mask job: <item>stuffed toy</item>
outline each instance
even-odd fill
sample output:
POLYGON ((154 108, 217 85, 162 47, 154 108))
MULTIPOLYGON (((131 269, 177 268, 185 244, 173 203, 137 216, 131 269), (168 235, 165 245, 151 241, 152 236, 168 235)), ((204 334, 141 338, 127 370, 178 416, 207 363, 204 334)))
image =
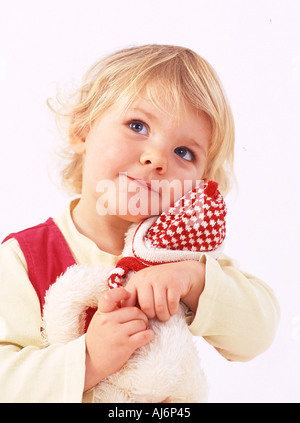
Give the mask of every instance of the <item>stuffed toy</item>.
MULTIPOLYGON (((225 224, 227 210, 223 198, 218 189, 218 184, 212 181, 200 185, 175 202, 171 208, 159 216, 151 217, 138 224, 132 224, 126 236, 122 257, 114 268, 106 267, 101 264, 95 266, 85 265, 73 265, 51 286, 46 294, 43 312, 43 338, 45 347, 57 343, 67 343, 83 335, 92 316, 92 310, 96 310, 99 298, 106 290, 126 285, 132 273, 148 266, 183 260, 199 260, 202 254, 211 254, 216 260, 221 253, 226 231, 225 224)), ((199 357, 195 342, 186 322, 187 316, 192 313, 184 304, 180 302, 179 311, 166 322, 162 322, 155 318, 149 321, 154 334, 153 340, 148 344, 138 349, 118 372, 101 381, 94 389, 94 402, 113 403, 197 403, 206 402, 208 389, 206 378, 201 368, 199 357)))

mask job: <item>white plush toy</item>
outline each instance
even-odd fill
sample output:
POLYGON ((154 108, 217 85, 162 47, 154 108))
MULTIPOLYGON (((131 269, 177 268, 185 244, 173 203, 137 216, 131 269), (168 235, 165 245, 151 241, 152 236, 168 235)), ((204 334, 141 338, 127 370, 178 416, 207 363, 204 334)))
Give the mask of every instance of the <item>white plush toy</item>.
MULTIPOLYGON (((76 265, 69 268, 50 288, 46 294, 43 316, 43 336, 45 346, 57 343, 67 343, 79 337, 85 333, 87 314, 90 308, 96 308, 100 296, 108 289, 120 286, 125 286, 133 271, 152 265, 183 260, 198 260, 204 252, 217 258, 220 254, 225 235, 226 206, 215 182, 210 181, 191 191, 179 200, 166 212, 158 216, 147 219, 138 225, 132 225, 126 236, 122 258, 113 269, 102 265, 93 266, 85 265, 76 265)), ((188 310, 184 304, 180 303, 179 311, 166 322, 161 322, 156 319, 149 321, 155 337, 149 344, 138 349, 118 372, 101 381, 94 389, 94 401, 106 403, 199 403, 207 401, 207 382, 201 367, 197 349, 186 322, 188 310)))

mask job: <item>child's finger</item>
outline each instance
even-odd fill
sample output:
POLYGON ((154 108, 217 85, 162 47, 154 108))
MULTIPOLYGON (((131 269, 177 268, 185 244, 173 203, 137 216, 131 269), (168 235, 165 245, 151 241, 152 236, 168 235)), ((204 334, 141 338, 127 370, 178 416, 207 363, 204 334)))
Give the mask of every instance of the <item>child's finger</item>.
POLYGON ((128 292, 123 288, 115 288, 104 293, 100 298, 98 302, 98 312, 105 313, 111 312, 120 308, 121 306, 121 302, 127 300, 129 296, 128 292))
POLYGON ((137 293, 139 306, 140 308, 146 315, 149 319, 154 318, 156 314, 155 309, 155 302, 153 288, 150 284, 144 284, 138 291, 137 293))
POLYGON ((135 350, 147 344, 152 341, 154 334, 152 330, 151 329, 147 329, 144 331, 138 332, 129 337, 129 342, 132 348, 135 350))
POLYGON ((133 320, 123 324, 122 328, 124 333, 125 333, 129 336, 131 336, 136 333, 138 333, 144 331, 148 328, 148 320, 147 322, 144 320, 133 320))
POLYGON ((168 308, 170 315, 171 316, 177 314, 179 306, 180 298, 179 292, 172 289, 168 289, 167 292, 167 300, 168 308))
POLYGON ((161 321, 167 321, 171 317, 169 311, 167 300, 167 294, 166 290, 162 287, 156 289, 154 293, 155 307, 155 314, 157 318, 161 321))
POLYGON ((117 310, 116 313, 112 313, 112 317, 113 319, 115 315, 115 317, 120 324, 124 324, 129 323, 133 321, 139 320, 144 322, 146 328, 148 326, 149 322, 147 316, 138 308, 134 306, 132 307, 123 307, 117 310))
POLYGON ((121 302, 121 306, 124 307, 131 307, 136 305, 138 300, 137 296, 137 292, 135 287, 133 286, 129 287, 126 287, 125 289, 128 294, 128 295, 127 299, 126 299, 121 302))

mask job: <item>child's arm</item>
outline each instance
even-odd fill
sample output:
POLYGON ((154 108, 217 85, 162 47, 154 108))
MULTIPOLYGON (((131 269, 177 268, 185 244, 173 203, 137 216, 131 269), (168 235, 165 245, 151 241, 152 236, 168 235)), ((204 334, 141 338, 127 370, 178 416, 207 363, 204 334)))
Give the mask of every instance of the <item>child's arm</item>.
POLYGON ((129 307, 121 308, 119 304, 129 298, 129 294, 123 287, 106 292, 100 299, 98 305, 98 309, 90 323, 86 336, 86 371, 84 392, 88 390, 106 377, 118 371, 127 361, 135 350, 151 341, 153 334, 152 330, 148 329, 148 320, 145 314, 137 307, 129 307))
POLYGON ((67 344, 57 344, 43 349, 41 343, 41 316, 39 300, 27 274, 25 261, 17 242, 12 239, 0 246, 0 384, 1 388, 0 397, 0 402, 35 402, 82 402, 85 370, 85 356, 86 352, 85 335, 67 344))
POLYGON ((225 259, 218 261, 204 254, 199 262, 188 261, 154 266, 142 270, 133 275, 126 287, 132 294, 131 301, 126 303, 133 305, 133 298, 138 301, 141 308, 149 318, 156 316, 162 320, 168 320, 172 314, 176 313, 180 298, 192 310, 192 315, 188 320, 191 332, 195 335, 202 336, 220 352, 227 359, 239 361, 247 361, 266 350, 272 342, 278 325, 279 315, 279 307, 272 290, 265 284, 256 278, 241 271, 233 265, 232 261, 225 259))
POLYGON ((123 304, 126 305, 133 305, 138 302, 140 307, 144 311, 148 318, 158 317, 162 321, 166 321, 173 315, 177 313, 180 299, 194 312, 196 312, 199 298, 205 286, 205 264, 195 261, 181 261, 183 262, 169 263, 148 267, 134 274, 130 279, 126 286, 126 290, 131 294, 130 299, 123 304))
MULTIPOLYGON (((28 277, 25 260, 16 240, 12 239, 0 246, 0 384, 1 388, 0 402, 81 402, 89 399, 89 392, 83 396, 83 391, 89 389, 101 379, 120 367, 129 357, 134 350, 151 339, 152 331, 147 329, 147 318, 142 311, 136 307, 108 312, 117 306, 110 301, 120 290, 112 290, 108 297, 104 296, 100 304, 103 314, 94 316, 87 334, 66 344, 56 344, 43 349, 41 345, 40 326, 41 322, 40 305, 36 294, 28 277), (97 363, 99 372, 93 380, 90 377, 91 364, 96 367, 97 363), (126 347, 122 343, 127 342, 128 337, 130 341, 126 347), (93 331, 98 331, 97 335, 93 336, 93 331), (100 367, 97 359, 102 361, 100 367)), ((120 298, 126 299, 126 290, 122 289, 125 296, 120 298)))
POLYGON ((199 299, 197 311, 189 320, 191 332, 195 335, 203 337, 227 359, 233 361, 249 361, 269 348, 273 341, 279 324, 280 310, 278 302, 271 288, 266 284, 254 276, 240 270, 234 262, 225 256, 216 261, 209 256, 203 255, 201 261, 206 265, 205 288, 199 299))

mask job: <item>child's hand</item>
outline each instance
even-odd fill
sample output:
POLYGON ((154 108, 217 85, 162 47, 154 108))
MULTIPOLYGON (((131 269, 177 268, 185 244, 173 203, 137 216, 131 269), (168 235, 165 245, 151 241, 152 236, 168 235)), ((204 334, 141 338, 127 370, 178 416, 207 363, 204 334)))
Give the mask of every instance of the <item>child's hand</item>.
POLYGON ((162 321, 166 321, 173 315, 177 313, 180 300, 182 300, 191 310, 196 311, 199 298, 204 288, 205 280, 205 264, 195 261, 181 261, 183 262, 170 263, 148 267, 139 271, 132 276, 128 282, 125 289, 130 293, 130 297, 124 301, 124 306, 132 306, 138 303, 140 308, 148 318, 154 318, 155 316, 162 321))
POLYGON ((100 299, 98 305, 98 309, 92 319, 86 334, 86 374, 84 392, 94 386, 103 379, 119 370, 127 361, 136 349, 150 342, 153 336, 152 330, 148 329, 148 319, 144 313, 138 308, 133 306, 129 307, 121 308, 121 302, 129 299, 130 294, 123 288, 119 288, 106 292, 100 299))

